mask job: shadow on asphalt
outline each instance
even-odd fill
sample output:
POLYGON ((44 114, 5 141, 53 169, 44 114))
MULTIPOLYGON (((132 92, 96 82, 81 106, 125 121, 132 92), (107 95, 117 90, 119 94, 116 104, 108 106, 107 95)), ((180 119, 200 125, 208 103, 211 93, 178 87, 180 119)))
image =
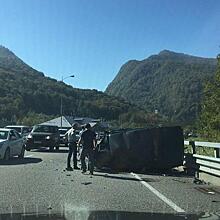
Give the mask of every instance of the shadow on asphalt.
POLYGON ((50 151, 49 149, 45 148, 39 148, 41 149, 36 149, 30 150, 34 152, 49 153, 68 153, 68 149, 62 149, 50 151))
POLYGON ((122 211, 100 210, 102 211, 97 210, 93 211, 87 210, 79 210, 75 208, 71 209, 73 210, 68 210, 68 212, 60 213, 50 213, 50 212, 42 214, 37 211, 36 212, 29 213, 26 215, 23 213, 18 213, 2 214, 0 215, 0 219, 9 220, 14 219, 21 220, 19 219, 26 220, 44 220, 48 219, 59 220, 76 219, 72 217, 74 216, 78 216, 77 220, 78 219, 98 220, 102 219, 107 220, 105 219, 118 220, 116 219, 125 220, 131 219, 142 220, 147 220, 145 219, 152 220, 183 220, 187 219, 191 220, 208 219, 219 219, 220 216, 218 212, 216 213, 204 213, 206 212, 194 214, 180 213, 157 213, 151 212, 147 213, 143 212, 132 212, 122 211))
POLYGON ((17 158, 11 158, 10 160, 6 161, 2 160, 1 162, 0 160, 0 165, 18 165, 27 164, 38 163, 42 162, 42 159, 38 158, 25 158, 21 159, 17 158))
POLYGON ((95 173, 94 176, 98 176, 106 178, 115 179, 122 180, 135 181, 139 181, 138 179, 131 177, 129 177, 115 176, 107 174, 102 174, 104 175, 95 173))
POLYGON ((106 168, 98 168, 96 167, 95 171, 99 173, 103 173, 114 174, 124 173, 126 172, 121 172, 116 170, 112 170, 111 168, 104 167, 106 168))
MULTIPOLYGON (((113 170, 106 168, 104 169, 98 169, 95 171, 99 173, 116 174, 130 173, 132 172, 138 174, 146 175, 157 176, 162 176, 179 177, 185 177, 192 178, 192 175, 185 174, 187 173, 183 171, 178 171, 174 169, 166 170, 152 169, 141 171, 130 170, 124 171, 113 170)), ((101 176, 103 176, 102 174, 101 176)))
POLYGON ((189 178, 193 176, 186 174, 187 173, 183 171, 179 171, 172 169, 168 170, 146 170, 143 172, 135 172, 138 174, 142 174, 156 176, 164 176, 179 177, 189 177, 189 178))

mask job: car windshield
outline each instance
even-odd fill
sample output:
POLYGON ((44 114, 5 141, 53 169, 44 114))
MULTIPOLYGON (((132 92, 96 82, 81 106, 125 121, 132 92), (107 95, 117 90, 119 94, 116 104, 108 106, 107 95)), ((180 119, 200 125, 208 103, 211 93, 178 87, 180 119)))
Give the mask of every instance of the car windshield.
POLYGON ((0 130, 0 140, 6 140, 8 137, 8 131, 6 131, 0 130))
POLYGON ((67 130, 61 129, 59 129, 59 133, 62 135, 63 135, 69 130, 65 129, 67 130))
POLYGON ((21 127, 17 127, 9 126, 7 128, 13 129, 17 131, 19 133, 21 133, 21 129, 22 131, 21 127))
POLYGON ((51 133, 56 133, 57 131, 57 127, 53 126, 35 126, 32 131, 34 132, 38 132, 51 133))

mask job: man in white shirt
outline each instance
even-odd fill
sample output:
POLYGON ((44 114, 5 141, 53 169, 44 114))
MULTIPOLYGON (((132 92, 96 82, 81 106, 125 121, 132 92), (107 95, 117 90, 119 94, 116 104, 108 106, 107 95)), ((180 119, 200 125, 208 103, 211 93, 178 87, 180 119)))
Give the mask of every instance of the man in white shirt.
POLYGON ((72 128, 67 131, 65 135, 66 139, 67 138, 69 150, 67 160, 67 166, 66 170, 71 171, 73 171, 73 169, 70 164, 72 155, 73 155, 73 159, 74 169, 80 169, 77 166, 77 145, 76 130, 78 127, 77 123, 73 123, 75 124, 72 124, 72 128))

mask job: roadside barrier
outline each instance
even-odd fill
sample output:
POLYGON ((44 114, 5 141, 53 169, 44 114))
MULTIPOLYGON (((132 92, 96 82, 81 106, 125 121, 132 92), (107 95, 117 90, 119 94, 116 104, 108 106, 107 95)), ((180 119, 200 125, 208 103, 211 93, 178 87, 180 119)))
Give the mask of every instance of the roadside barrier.
POLYGON ((192 151, 193 157, 195 160, 197 167, 196 177, 200 179, 207 181, 205 182, 210 182, 217 185, 220 185, 220 143, 207 142, 191 141, 184 141, 184 145, 188 146, 187 145, 192 147, 192 151), (199 147, 212 148, 214 149, 214 155, 212 156, 206 156, 198 154, 197 151, 199 147))

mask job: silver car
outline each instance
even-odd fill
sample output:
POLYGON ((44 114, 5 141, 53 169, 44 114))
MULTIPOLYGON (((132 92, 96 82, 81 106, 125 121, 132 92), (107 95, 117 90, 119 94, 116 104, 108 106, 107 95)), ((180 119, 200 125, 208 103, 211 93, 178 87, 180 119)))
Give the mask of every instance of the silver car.
POLYGON ((19 125, 9 125, 4 128, 6 128, 15 130, 22 136, 29 136, 27 135, 31 132, 31 128, 29 126, 19 125))
POLYGON ((8 160, 11 158, 9 157, 18 156, 19 158, 23 158, 24 156, 25 150, 24 141, 21 135, 16 131, 12 129, 2 128, 0 128, 0 159, 8 160))

